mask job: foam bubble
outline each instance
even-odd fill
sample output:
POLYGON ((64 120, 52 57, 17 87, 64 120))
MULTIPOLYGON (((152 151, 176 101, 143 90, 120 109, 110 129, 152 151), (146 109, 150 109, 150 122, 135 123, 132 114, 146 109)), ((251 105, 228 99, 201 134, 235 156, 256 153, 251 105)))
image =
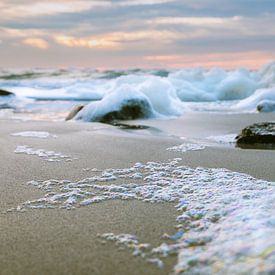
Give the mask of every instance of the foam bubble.
POLYGON ((179 152, 196 151, 205 149, 205 146, 201 144, 193 143, 186 143, 176 146, 174 146, 166 149, 169 151, 179 152))
POLYGON ((64 160, 67 161, 72 161, 72 158, 59 152, 44 150, 46 149, 35 149, 26 145, 19 145, 21 146, 17 146, 14 152, 18 154, 36 155, 37 156, 49 162, 59 162, 64 160))
POLYGON ((163 268, 163 263, 160 259, 156 257, 152 258, 151 255, 150 249, 151 245, 148 243, 140 243, 137 237, 137 236, 129 234, 119 234, 117 235, 113 233, 103 233, 105 234, 98 235, 101 239, 115 242, 118 247, 122 248, 126 248, 132 251, 132 255, 134 256, 138 256, 144 258, 149 263, 153 264, 159 268, 163 268))

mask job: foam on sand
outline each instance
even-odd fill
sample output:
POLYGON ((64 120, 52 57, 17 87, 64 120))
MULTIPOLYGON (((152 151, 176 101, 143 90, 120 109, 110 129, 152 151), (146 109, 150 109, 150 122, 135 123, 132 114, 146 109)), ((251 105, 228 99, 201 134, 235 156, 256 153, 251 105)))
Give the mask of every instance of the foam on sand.
POLYGON ((174 146, 166 149, 169 151, 180 152, 192 151, 196 151, 205 149, 205 146, 200 144, 194 143, 186 143, 176 146, 174 146))
POLYGON ((125 248, 129 249, 133 251, 132 254, 134 256, 139 256, 145 259, 149 263, 156 265, 159 269, 163 267, 163 263, 160 259, 156 257, 152 257, 151 248, 150 250, 151 246, 149 243, 140 243, 138 239, 135 235, 127 234, 120 234, 116 235, 113 233, 106 233, 99 235, 99 237, 104 240, 111 241, 115 242, 117 246, 121 248, 125 248))
POLYGON ((58 135, 54 135, 47 132, 41 131, 23 131, 25 132, 20 132, 11 134, 11 136, 29 137, 34 138, 40 138, 45 139, 51 137, 56 138, 57 136, 58 135))
POLYGON ((160 263, 164 258, 174 254, 178 255, 178 261, 174 269, 175 273, 202 274, 248 274, 252 272, 258 273, 262 272, 267 273, 274 269, 274 254, 275 240, 269 237, 275 234, 274 220, 275 192, 275 183, 257 179, 245 174, 219 168, 193 168, 179 164, 181 159, 177 158, 164 162, 157 162, 137 163, 131 167, 119 169, 94 170, 94 175, 78 181, 61 180, 31 181, 28 184, 40 189, 45 194, 41 198, 24 202, 13 210, 20 211, 39 208, 59 208, 72 209, 76 207, 84 207, 109 200, 136 200, 153 203, 174 203, 178 214, 176 221, 178 229, 173 236, 169 236, 169 242, 161 241, 159 246, 138 250, 139 242, 130 235, 121 235, 107 234, 102 237, 108 240, 114 240, 122 245, 131 246, 136 253, 143 255, 145 259, 160 263), (132 183, 125 183, 125 179, 129 179, 132 183))
POLYGON ((72 159, 70 156, 62 154, 63 153, 53 151, 49 151, 44 149, 35 149, 29 146, 25 145, 19 145, 21 146, 17 146, 14 152, 18 154, 36 155, 37 156, 49 162, 59 162, 64 160, 65 161, 72 161, 72 159))

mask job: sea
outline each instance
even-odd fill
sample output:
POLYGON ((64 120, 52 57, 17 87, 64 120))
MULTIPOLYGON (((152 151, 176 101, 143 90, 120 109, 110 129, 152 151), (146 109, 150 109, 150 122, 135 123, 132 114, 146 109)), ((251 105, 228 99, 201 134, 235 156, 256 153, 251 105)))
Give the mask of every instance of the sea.
MULTIPOLYGON (((81 114, 76 118, 85 121, 100 121, 101 117, 111 112, 118 112, 121 108, 129 103, 139 105, 142 111, 137 117, 152 118, 172 118, 181 116, 188 112, 250 113, 261 112, 275 112, 275 62, 263 66, 258 70, 250 70, 246 67, 233 70, 227 70, 220 68, 205 69, 201 68, 187 68, 179 70, 146 70, 140 69, 103 71, 91 69, 4 69, 0 70, 0 88, 12 92, 16 96, 0 97, 0 104, 1 112, 8 110, 13 113, 33 119, 44 120, 63 120, 74 106, 79 105, 85 106, 81 114)), ((119 118, 124 119, 123 114, 119 118)))

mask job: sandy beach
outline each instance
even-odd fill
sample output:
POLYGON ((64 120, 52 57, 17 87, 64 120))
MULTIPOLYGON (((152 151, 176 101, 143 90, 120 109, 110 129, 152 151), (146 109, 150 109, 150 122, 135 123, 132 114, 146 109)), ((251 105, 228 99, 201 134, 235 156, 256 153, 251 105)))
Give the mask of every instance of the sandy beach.
MULTIPOLYGON (((121 249, 112 242, 102 240, 99 235, 110 232, 117 234, 125 233, 136 235, 141 242, 156 246, 163 242, 162 238, 163 234, 174 234, 177 214, 174 203, 149 203, 133 200, 110 200, 79 207, 70 210, 57 208, 51 209, 29 209, 7 212, 7 210, 16 207, 26 201, 43 197, 43 191, 25 183, 32 180, 47 180, 52 179, 76 181, 92 175, 91 168, 101 169, 130 167, 138 162, 144 163, 150 161, 164 161, 175 158, 182 158, 180 164, 192 167, 226 168, 237 172, 246 173, 256 178, 275 182, 275 165, 274 150, 243 150, 230 145, 212 144, 203 150, 182 152, 167 151, 166 148, 186 142, 179 137, 201 140, 208 136, 237 133, 245 126, 257 121, 275 121, 275 114, 253 115, 211 115, 190 114, 177 120, 152 120, 133 122, 153 127, 146 130, 125 131, 112 126, 96 123, 25 121, 6 119, 0 119, 1 138, 0 142, 1 148, 0 203, 1 243, 0 258, 1 274, 170 274, 177 261, 176 255, 163 258, 164 268, 158 268, 141 257, 132 255, 131 249, 121 249), (61 152, 72 157, 70 161, 50 162, 35 155, 19 154, 13 153, 19 144, 61 152), (45 131, 58 136, 53 138, 34 138, 10 135, 21 131, 45 131)), ((128 183, 130 179, 124 179, 123 183, 128 183)))
POLYGON ((275 1, 262 1, 220 0, 216 1, 150 0, 46 0, 0 0, 0 225, 0 275, 238 275, 275 275, 275 30, 275 1))

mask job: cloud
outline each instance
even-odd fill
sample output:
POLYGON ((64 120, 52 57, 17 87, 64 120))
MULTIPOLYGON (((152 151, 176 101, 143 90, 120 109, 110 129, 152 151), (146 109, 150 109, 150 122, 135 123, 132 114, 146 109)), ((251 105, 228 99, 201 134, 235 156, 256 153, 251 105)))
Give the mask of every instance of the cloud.
POLYGON ((167 41, 174 40, 178 38, 178 34, 177 33, 173 31, 163 30, 142 30, 144 31, 128 32, 115 32, 110 35, 111 36, 113 40, 123 42, 142 41, 146 41, 157 40, 163 42, 163 41, 167 41))
POLYGON ((78 38, 70 36, 58 35, 55 38, 56 42, 62 45, 64 45, 70 47, 77 47, 96 48, 111 48, 119 46, 117 45, 119 44, 113 41, 109 38, 78 38))
POLYGON ((133 6, 150 5, 157 5, 167 3, 175 2, 175 0, 126 0, 124 1, 120 1, 116 3, 113 3, 113 5, 124 6, 133 6))
POLYGON ((0 34, 2 38, 18 38, 34 36, 46 36, 50 33, 47 31, 45 31, 37 29, 24 29, 6 28, 0 28, 0 34))
POLYGON ((55 1, 49 0, 44 2, 38 1, 34 1, 31 4, 30 1, 22 1, 21 3, 17 3, 13 4, 9 2, 4 2, 6 1, 0 3, 1 15, 1 20, 5 19, 7 20, 20 18, 24 18, 35 17, 43 15, 50 15, 64 13, 72 13, 84 11, 96 7, 103 7, 111 3, 104 1, 78 1, 74 0, 64 1, 55 1))
POLYGON ((202 26, 206 27, 210 26, 214 26, 218 25, 219 26, 232 23, 239 22, 241 18, 242 17, 236 16, 233 17, 164 17, 156 18, 151 20, 147 20, 148 25, 149 24, 160 25, 179 25, 179 24, 195 26, 202 26))
POLYGON ((147 30, 149 31, 129 32, 116 32, 97 36, 82 38, 75 37, 71 36, 61 35, 56 35, 54 38, 57 43, 70 47, 76 47, 97 48, 120 48, 126 43, 140 42, 156 40, 164 41, 168 42, 169 41, 174 40, 178 38, 178 36, 175 32, 163 31, 147 30))
POLYGON ((29 46, 41 49, 45 49, 49 48, 49 46, 48 42, 40 38, 27 38, 23 40, 22 43, 29 46))
MULTIPOLYGON (((240 53, 244 56, 249 53, 258 52, 274 53, 275 33, 274 23, 275 19, 275 9, 274 0, 198 0, 194 1, 186 0, 50 0, 46 1, 32 0, 1 0, 0 5, 1 14, 0 21, 0 39, 4 42, 0 49, 3 56, 2 63, 9 63, 11 59, 7 57, 20 55, 26 64, 34 56, 33 61, 41 65, 48 63, 56 64, 60 59, 64 63, 73 65, 92 61, 102 65, 107 58, 105 66, 116 60, 119 67, 125 64, 143 65, 149 64, 174 66, 183 56, 190 55, 195 63, 200 62, 193 58, 197 55, 203 58, 207 58, 211 55, 217 53, 231 54, 240 53), (52 58, 40 57, 40 51, 33 51, 32 47, 43 49, 50 47, 47 56, 51 54, 52 58), (17 46, 22 44, 30 46, 24 48, 24 57, 17 46)), ((259 53, 255 59, 260 60, 259 53)), ((263 59, 267 57, 260 55, 263 59)), ((14 62, 19 62, 17 58, 14 62)))
POLYGON ((159 56, 145 56, 144 59, 148 61, 165 62, 170 62, 178 60, 184 56, 178 55, 161 55, 159 56))
POLYGON ((259 68, 259 65, 263 65, 269 62, 275 58, 275 54, 259 51, 249 51, 245 54, 241 53, 217 53, 207 54, 209 53, 194 54, 158 56, 145 56, 143 60, 156 64, 153 66, 162 67, 176 68, 191 67, 204 67, 208 68, 217 67, 221 67, 230 69, 238 67, 242 67, 259 68))

